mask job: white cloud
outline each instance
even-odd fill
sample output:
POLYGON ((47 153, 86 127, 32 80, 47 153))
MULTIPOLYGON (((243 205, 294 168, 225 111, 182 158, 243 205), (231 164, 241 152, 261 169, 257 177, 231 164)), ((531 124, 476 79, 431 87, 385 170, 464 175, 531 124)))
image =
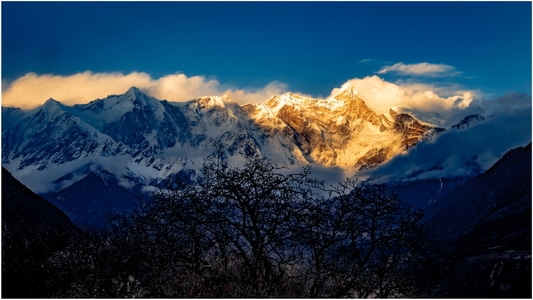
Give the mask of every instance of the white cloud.
POLYGON ((270 83, 263 88, 255 90, 250 90, 246 91, 242 90, 227 90, 224 94, 237 102, 244 104, 249 103, 253 104, 265 101, 274 95, 278 95, 284 93, 289 89, 287 84, 275 81, 270 83))
POLYGON ((424 63, 409 64, 405 64, 401 62, 395 64, 387 66, 382 67, 376 74, 395 73, 401 75, 424 76, 435 77, 450 76, 454 76, 460 74, 453 66, 442 64, 435 64, 423 62, 424 63))
POLYGON ((119 73, 98 73, 84 72, 69 76, 47 75, 38 75, 34 73, 29 73, 17 79, 8 87, 2 93, 2 106, 14 106, 22 108, 31 108, 40 105, 49 98, 53 98, 67 104, 85 103, 92 100, 111 94, 117 94, 125 92, 128 88, 134 85, 141 89, 149 87, 151 80, 149 75, 145 73, 131 73, 126 75, 119 73))
MULTIPOLYGON (((473 106, 475 101, 480 95, 479 91, 463 89, 459 87, 440 87, 433 85, 417 83, 395 84, 384 80, 377 75, 366 77, 362 79, 357 78, 349 80, 345 85, 351 85, 358 91, 359 95, 369 107, 379 114, 386 113, 393 106, 403 104, 422 111, 439 113, 444 118, 454 120, 452 114, 456 111, 463 111, 473 106)), ((330 97, 334 95, 339 89, 338 88, 333 90, 330 97)))
POLYGON ((67 105, 86 103, 95 99, 104 97, 111 94, 120 94, 125 92, 129 87, 134 86, 159 99, 173 101, 185 101, 204 96, 227 95, 239 103, 253 103, 266 100, 273 95, 285 92, 287 88, 286 84, 278 82, 272 82, 262 88, 250 89, 234 89, 222 86, 217 79, 209 79, 203 76, 193 76, 189 77, 184 74, 173 74, 164 76, 158 79, 151 78, 149 74, 141 72, 133 72, 128 74, 116 73, 94 73, 88 71, 67 76, 53 75, 40 75, 33 73, 29 73, 15 80, 2 91, 2 106, 13 106, 27 109, 35 107, 43 103, 49 98, 53 98, 67 105))
POLYGON ((163 99, 171 101, 185 101, 204 96, 212 96, 221 94, 220 87, 220 83, 216 80, 213 79, 209 80, 202 76, 196 76, 188 77, 183 74, 172 74, 160 78, 156 80, 151 80, 149 86, 146 90, 150 95, 159 99, 163 99))
MULTIPOLYGON (((14 106, 26 109, 38 106, 51 97, 67 105, 84 103, 113 94, 122 94, 133 85, 159 99, 173 101, 185 101, 204 96, 226 95, 239 104, 264 102, 275 94, 282 94, 288 90, 288 85, 274 81, 263 87, 239 89, 224 85, 215 79, 210 79, 204 76, 188 76, 184 74, 170 74, 157 79, 152 78, 148 73, 134 72, 128 74, 84 72, 68 76, 28 74, 19 78, 2 89, 2 106, 14 106)), ((391 106, 403 104, 421 111, 439 113, 448 123, 442 125, 454 124, 467 114, 500 111, 505 108, 520 105, 527 105, 530 98, 517 102, 520 97, 509 97, 496 100, 480 100, 482 96, 479 91, 466 89, 457 85, 442 86, 406 81, 394 83, 388 82, 376 75, 348 80, 345 84, 354 86, 370 108, 379 114, 388 112, 391 106)), ((339 88, 332 90, 333 95, 339 88)))

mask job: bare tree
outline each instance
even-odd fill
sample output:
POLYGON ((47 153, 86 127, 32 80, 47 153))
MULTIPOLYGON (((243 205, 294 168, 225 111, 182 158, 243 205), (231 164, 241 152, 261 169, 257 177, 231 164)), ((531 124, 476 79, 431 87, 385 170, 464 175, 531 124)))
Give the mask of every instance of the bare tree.
POLYGON ((271 164, 268 160, 255 156, 248 156, 243 168, 229 167, 217 161, 205 165, 201 183, 202 193, 207 203, 205 213, 210 222, 209 232, 218 239, 219 250, 239 262, 241 268, 239 281, 241 285, 242 296, 279 296, 290 277, 297 273, 293 269, 302 262, 302 250, 295 235, 295 228, 307 211, 308 203, 314 198, 313 189, 321 183, 308 177, 311 169, 306 168, 300 173, 282 174, 284 167, 271 164))
POLYGON ((376 297, 410 296, 412 285, 409 275, 410 262, 416 261, 416 248, 422 240, 422 226, 420 213, 405 207, 382 186, 374 186, 347 180, 325 189, 321 181, 311 178, 309 166, 296 173, 255 155, 245 155, 243 167, 228 166, 221 147, 219 152, 206 161, 196 181, 174 182, 154 193, 152 200, 142 203, 135 212, 115 220, 113 227, 98 238, 75 244, 51 258, 51 264, 57 267, 59 278, 70 287, 60 293, 72 297, 186 297, 376 297))
POLYGON ((311 275, 309 297, 322 297, 326 296, 341 297, 380 297, 409 296, 412 291, 413 284, 405 271, 411 261, 417 258, 416 253, 424 238, 421 212, 403 206, 396 196, 387 192, 385 186, 364 184, 353 180, 347 180, 331 187, 329 197, 317 201, 309 217, 305 219, 303 241, 309 249, 309 271, 311 275))

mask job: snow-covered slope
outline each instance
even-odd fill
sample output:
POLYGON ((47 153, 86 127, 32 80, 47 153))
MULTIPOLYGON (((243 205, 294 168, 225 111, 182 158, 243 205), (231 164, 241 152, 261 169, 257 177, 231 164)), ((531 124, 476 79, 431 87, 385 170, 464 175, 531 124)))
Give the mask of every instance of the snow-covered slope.
POLYGON ((53 165, 60 165, 75 161, 82 160, 88 157, 100 156, 105 157, 118 155, 126 151, 126 147, 109 136, 99 131, 83 120, 69 113, 65 106, 53 99, 49 99, 39 108, 26 112, 15 109, 3 108, 2 113, 2 162, 5 167, 16 174, 15 176, 29 173, 33 170, 44 170, 53 165))
POLYGON ((388 160, 417 143, 433 131, 435 127, 423 125, 411 116, 391 110, 388 115, 378 115, 367 106, 352 86, 345 85, 333 96, 327 99, 319 100, 305 97, 290 93, 274 96, 264 103, 244 106, 251 118, 265 130, 271 138, 281 145, 292 147, 295 155, 298 159, 329 166, 337 166, 347 170, 355 170, 370 168, 388 160))
MULTIPOLYGON (((272 158, 275 162, 296 165, 312 163, 352 170, 376 166, 419 142, 433 127, 421 124, 409 115, 392 112, 387 116, 378 115, 369 109, 353 88, 349 86, 342 89, 333 97, 323 100, 312 99, 289 93, 275 96, 261 104, 240 106, 227 97, 205 97, 181 103, 162 101, 146 95, 133 86, 123 95, 113 95, 82 105, 66 106, 52 99, 32 111, 26 111, 10 108, 3 108, 3 164, 17 177, 38 192, 50 192, 57 188, 65 188, 66 184, 51 184, 66 175, 91 166, 98 166, 109 171, 145 184, 163 179, 183 169, 198 169, 204 159, 213 153, 213 144, 218 141, 225 146, 229 159, 239 160, 238 152, 255 153, 272 158)), ((67 183, 73 183, 76 178, 71 177, 67 183)))
MULTIPOLYGON (((47 195, 48 200, 61 207, 66 202, 75 203, 68 197, 86 197, 78 201, 90 201, 101 215, 119 210, 136 200, 116 205, 104 203, 114 198, 103 199, 94 189, 103 189, 107 184, 110 191, 145 193, 157 187, 168 178, 187 180, 195 176, 205 160, 216 152, 215 143, 223 145, 226 159, 232 164, 239 164, 244 160, 240 153, 261 155, 277 163, 295 167, 312 163, 321 173, 345 171, 345 175, 373 169, 392 160, 391 164, 403 157, 410 157, 411 153, 428 155, 424 149, 430 149, 442 141, 447 142, 445 136, 461 137, 463 132, 471 132, 484 124, 487 120, 461 131, 438 128, 438 115, 419 112, 405 107, 393 107, 388 113, 379 115, 370 109, 352 86, 346 84, 328 99, 314 99, 291 93, 276 95, 259 104, 241 106, 224 96, 203 97, 185 102, 170 102, 154 98, 133 87, 121 95, 113 95, 81 105, 67 106, 51 99, 41 106, 29 111, 2 107, 2 165, 19 180, 38 193, 47 195), (73 192, 73 188, 87 187, 85 192, 73 192)), ((418 162, 418 167, 402 165, 395 170, 409 175, 428 164, 418 162)), ((485 154, 477 148, 472 154, 484 159, 485 154)), ((443 163, 438 160, 431 165, 443 163)))

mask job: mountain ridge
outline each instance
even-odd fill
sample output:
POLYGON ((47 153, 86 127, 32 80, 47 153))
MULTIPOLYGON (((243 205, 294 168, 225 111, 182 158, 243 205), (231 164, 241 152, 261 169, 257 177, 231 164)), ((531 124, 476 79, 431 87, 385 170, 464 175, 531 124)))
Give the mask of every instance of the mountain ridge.
MULTIPOLYGON (((121 148, 125 145, 131 148, 140 144, 144 151, 152 145, 152 151, 146 154, 154 154, 163 149, 172 147, 180 134, 180 142, 190 139, 191 125, 201 124, 203 120, 191 114, 191 110, 198 114, 203 109, 209 114, 214 114, 215 106, 225 111, 225 117, 233 120, 236 127, 244 125, 238 120, 244 113, 251 114, 250 105, 239 106, 228 97, 203 97, 185 102, 174 102, 162 101, 147 95, 136 87, 132 87, 122 95, 111 95, 105 98, 94 100, 86 104, 66 106, 55 100, 48 100, 44 105, 31 111, 22 113, 26 115, 33 115, 42 123, 48 123, 60 117, 66 122, 89 125, 104 135, 101 138, 110 137, 116 144, 113 148, 121 148), (144 132, 145 127, 152 127, 156 123, 156 132, 144 132), (157 136, 150 138, 151 133, 157 136), (177 132, 176 127, 182 131, 177 132), (186 117, 184 111, 189 114, 186 117)), ((289 93, 279 96, 275 96, 264 102, 263 111, 266 106, 270 111, 268 118, 278 118, 289 127, 288 130, 296 131, 300 136, 300 149, 309 152, 307 138, 311 132, 303 132, 304 123, 325 117, 327 113, 338 107, 327 107, 335 100, 341 99, 342 103, 336 105, 348 106, 346 111, 356 114, 357 118, 376 126, 381 126, 381 132, 386 125, 390 125, 391 120, 383 121, 387 117, 375 115, 353 89, 341 90, 332 98, 324 100, 318 100, 289 93), (316 105, 304 115, 297 116, 294 107, 313 101, 316 105), (276 108, 273 104, 280 99, 287 101, 276 108), (319 107, 323 112, 317 114, 319 107)), ((346 123, 346 116, 339 116, 335 121, 338 125, 329 131, 340 129, 340 133, 347 133, 347 128, 340 123, 346 123)), ((86 126, 78 126, 87 134, 94 136, 98 135, 86 126)), ((311 155, 307 155, 307 162, 327 162, 323 159, 317 159, 311 155)), ((333 160, 326 165, 337 165, 333 160)), ((37 123, 37 120, 28 120, 29 123, 37 123)), ((255 109, 262 105, 254 105, 255 109)), ((298 155, 301 159, 304 155, 298 155)), ((350 167, 355 167, 356 163, 350 167)))
MULTIPOLYGON (((240 105, 226 96, 201 97, 183 102, 172 102, 154 98, 133 87, 122 94, 96 99, 86 104, 68 106, 51 99, 45 105, 28 111, 2 107, 2 164, 21 181, 39 194, 46 194, 48 200, 57 205, 65 190, 95 170, 104 170, 113 176, 113 184, 125 187, 139 187, 137 192, 146 193, 156 188, 168 178, 194 177, 205 159, 215 153, 215 144, 222 145, 227 162, 236 166, 244 162, 240 153, 263 156, 275 163, 297 168, 311 164, 320 172, 326 172, 331 183, 364 170, 372 170, 396 157, 409 153, 420 145, 433 143, 448 131, 416 118, 417 112, 391 108, 387 114, 376 114, 350 85, 344 85, 334 95, 326 99, 316 99, 288 92, 281 95, 275 95, 261 103, 240 105)), ((93 201, 94 192, 89 190, 85 196, 87 201, 93 201)), ((476 124, 466 128, 464 132, 480 126, 476 124)), ((105 202, 100 207, 109 207, 105 202)))

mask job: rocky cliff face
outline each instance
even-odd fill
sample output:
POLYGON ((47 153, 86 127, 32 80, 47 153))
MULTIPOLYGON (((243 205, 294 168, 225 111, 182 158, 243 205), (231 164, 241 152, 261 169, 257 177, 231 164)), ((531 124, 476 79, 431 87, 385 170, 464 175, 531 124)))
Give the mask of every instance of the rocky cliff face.
POLYGON ((437 129, 430 126, 422 124, 408 114, 398 113, 391 109, 388 116, 377 114, 366 105, 353 88, 347 87, 329 99, 319 100, 304 97, 290 93, 273 97, 264 103, 256 105, 248 105, 244 108, 256 122, 270 134, 290 143, 291 138, 298 151, 307 161, 319 163, 328 166, 338 166, 348 169, 367 169, 375 166, 406 150, 420 141, 429 133, 437 129))

